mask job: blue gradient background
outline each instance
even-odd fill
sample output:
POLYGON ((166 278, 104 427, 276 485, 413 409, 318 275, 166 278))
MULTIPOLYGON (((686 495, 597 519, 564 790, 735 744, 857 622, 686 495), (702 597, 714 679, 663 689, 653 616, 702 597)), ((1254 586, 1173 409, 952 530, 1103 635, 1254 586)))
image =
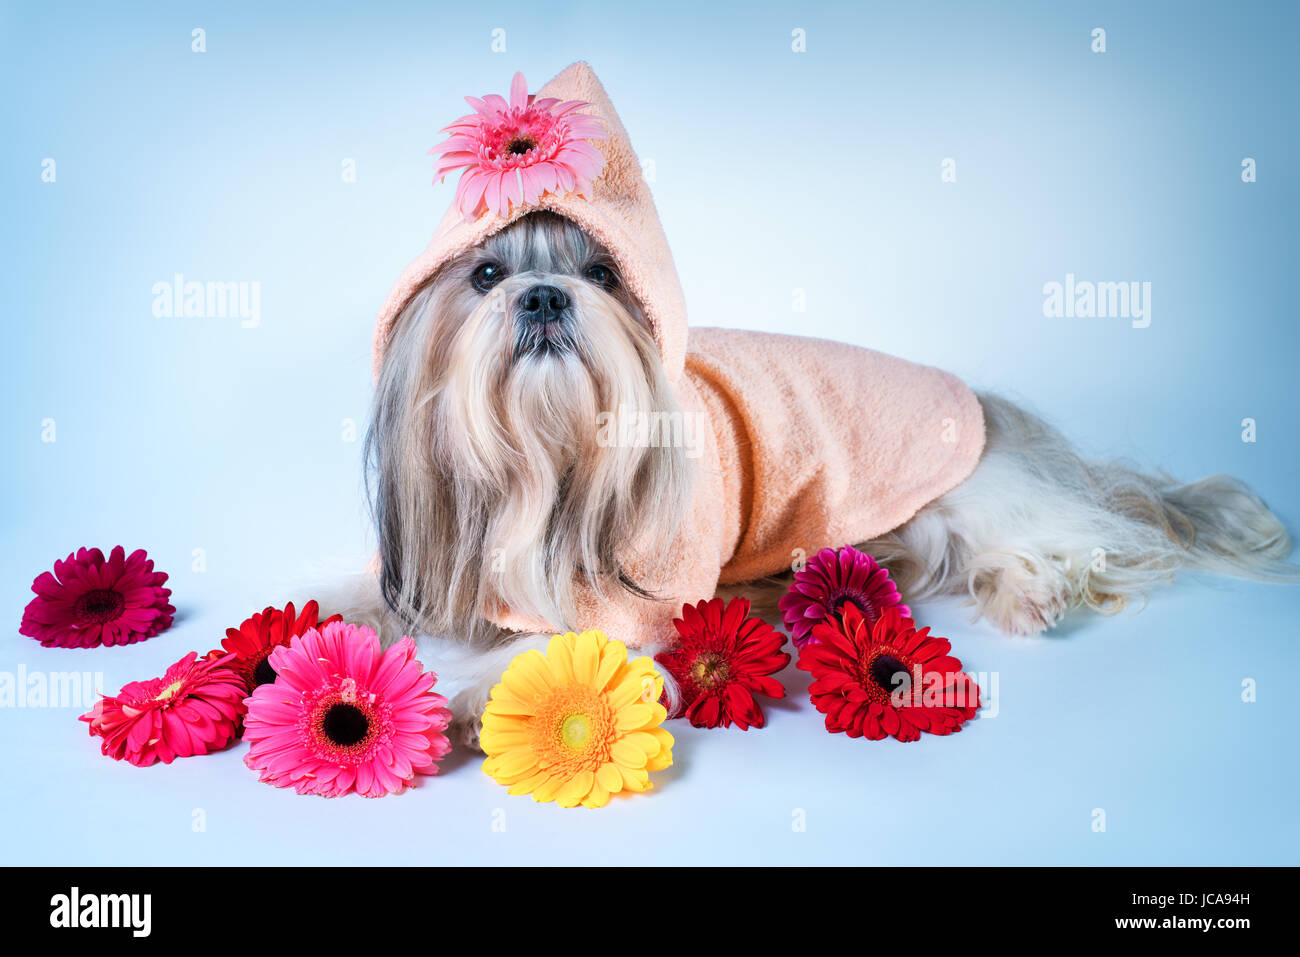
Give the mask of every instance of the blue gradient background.
MULTIPOLYGON (((1300 524, 1295 378, 1300 352, 1295 316, 1297 12, 1295 4, 914 3, 869 4, 541 4, 279 5, 0 6, 3 370, 0 587, 0 670, 102 670, 107 691, 216 644, 226 627, 262 605, 301 596, 284 585, 362 566, 371 549, 360 474, 373 317, 400 268, 424 246, 455 185, 429 186, 435 131, 463 111, 462 95, 506 90, 516 68, 536 86, 575 58, 592 62, 655 177, 653 189, 696 323, 804 333, 849 341, 954 370, 973 385, 1017 396, 1064 428, 1091 454, 1132 458, 1190 478, 1221 470, 1245 477, 1294 528, 1300 524), (32 577, 79 545, 145 547, 172 576, 177 625, 144 645, 79 652, 40 648, 16 631, 32 577), (1152 323, 1042 317, 1042 286, 1070 272, 1082 279, 1152 282, 1152 323), (191 280, 260 282, 262 320, 154 318, 152 285, 179 272, 191 280), (1108 53, 1090 52, 1091 28, 1107 29, 1108 53), (1258 160, 1258 183, 1241 183, 1244 156, 1258 160), (189 51, 193 27, 207 30, 207 53, 189 51), (494 27, 507 29, 507 54, 490 52, 494 27), (807 53, 790 52, 792 28, 807 30, 807 53), (957 183, 939 181, 944 157, 957 160, 957 183), (1258 421, 1258 442, 1241 442, 1244 417, 1258 421), (40 181, 45 157, 57 160, 57 183, 40 181), (57 442, 41 443, 43 419, 57 421, 57 442), (343 159, 356 160, 357 182, 341 182, 343 159), (194 548, 206 550, 206 572, 190 570, 194 548), (792 311, 793 289, 806 290, 807 312, 792 311)), ((953 604, 917 608, 973 670, 999 673, 999 711, 952 739, 870 743, 824 734, 794 671, 765 731, 698 732, 678 726, 677 763, 653 795, 575 814, 509 797, 462 754, 420 790, 383 801, 305 799, 261 785, 241 764, 244 748, 144 771, 103 759, 71 709, 0 710, 0 812, 17 826, 0 846, 3 863, 593 862, 604 863, 1300 863, 1293 711, 1300 590, 1189 578, 1155 595, 1142 615, 1073 619, 1044 640, 1006 640, 953 604), (1257 703, 1239 700, 1246 677, 1258 681, 1257 703), (1092 832, 1092 809, 1106 809, 1107 832, 1092 832)))

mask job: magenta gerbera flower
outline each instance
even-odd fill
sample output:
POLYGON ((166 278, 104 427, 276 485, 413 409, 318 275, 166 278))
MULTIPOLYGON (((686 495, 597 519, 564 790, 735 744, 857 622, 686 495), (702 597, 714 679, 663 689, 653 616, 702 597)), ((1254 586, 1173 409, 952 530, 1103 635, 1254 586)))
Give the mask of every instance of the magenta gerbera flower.
POLYGON ((523 73, 516 73, 512 81, 509 102, 497 94, 465 99, 475 111, 441 130, 451 136, 430 150, 430 154, 441 154, 435 169, 435 181, 441 181, 448 173, 464 168, 454 202, 466 220, 473 220, 485 209, 505 218, 512 205, 535 205, 543 194, 575 192, 585 196, 605 165, 604 156, 586 140, 607 138, 601 119, 578 111, 591 105, 584 101, 561 101, 555 98, 538 99, 528 93, 523 73))
POLYGON ((19 633, 37 639, 45 647, 96 647, 102 645, 125 645, 153 637, 170 627, 175 610, 168 602, 171 592, 163 586, 168 574, 154 571, 154 564, 141 548, 126 556, 123 547, 117 546, 106 561, 100 548, 83 548, 54 564, 54 572, 42 572, 31 585, 36 597, 25 607, 19 633))
POLYGON ((439 760, 452 749, 444 732, 452 719, 443 696, 432 691, 437 675, 422 670, 409 637, 384 651, 373 629, 333 621, 293 639, 288 646, 275 648, 269 659, 276 681, 258 686, 249 699, 243 738, 252 744, 244 763, 261 774, 261 780, 279 787, 292 787, 299 793, 337 797, 354 791, 370 798, 403 791, 418 774, 435 774, 439 760))
POLYGON ((174 758, 205 754, 226 746, 235 736, 238 717, 244 712, 245 685, 240 676, 226 666, 230 658, 197 660, 197 653, 191 653, 171 666, 162 677, 126 684, 115 697, 104 696, 80 720, 88 722, 90 735, 102 737, 101 753, 143 767, 159 761, 170 763, 174 758))
POLYGON ((888 607, 898 607, 903 617, 911 617, 911 610, 901 603, 900 593, 886 570, 868 555, 849 545, 837 550, 827 548, 820 551, 797 573, 787 593, 778 604, 796 647, 802 647, 811 640, 814 626, 837 615, 846 604, 853 604, 872 625, 888 607))

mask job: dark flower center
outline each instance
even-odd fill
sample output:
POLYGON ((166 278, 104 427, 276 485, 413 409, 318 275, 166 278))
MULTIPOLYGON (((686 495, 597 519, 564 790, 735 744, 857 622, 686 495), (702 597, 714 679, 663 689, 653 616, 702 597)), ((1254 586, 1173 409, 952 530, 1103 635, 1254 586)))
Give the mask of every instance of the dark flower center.
POLYGON ((872 661, 869 667, 870 678, 884 691, 892 693, 899 690, 906 690, 910 684, 910 679, 906 665, 893 656, 886 654, 881 654, 872 661), (900 672, 905 676, 899 683, 895 679, 900 672))
POLYGON ((365 713, 353 705, 341 702, 333 705, 327 710, 322 721, 322 731, 331 742, 340 747, 350 747, 364 740, 369 731, 370 722, 365 713))
POLYGON ((842 614, 845 605, 852 605, 858 609, 869 623, 874 623, 880 617, 880 613, 871 599, 857 591, 833 596, 832 605, 834 611, 837 615, 842 614))
POLYGON ((269 662, 269 657, 262 659, 257 665, 253 672, 254 687, 272 683, 276 680, 277 674, 269 662))
POLYGON ((76 600, 73 610, 74 614, 81 622, 101 624, 112 621, 119 617, 125 606, 125 601, 120 592, 110 589, 98 589, 85 592, 76 600))
POLYGON ((706 652, 696 658, 691 667, 691 677, 700 688, 711 688, 725 681, 729 675, 729 668, 724 658, 716 652, 706 652))
POLYGON ((521 155, 526 153, 537 146, 536 141, 530 137, 525 136, 521 136, 513 139, 507 146, 507 151, 512 154, 521 155))

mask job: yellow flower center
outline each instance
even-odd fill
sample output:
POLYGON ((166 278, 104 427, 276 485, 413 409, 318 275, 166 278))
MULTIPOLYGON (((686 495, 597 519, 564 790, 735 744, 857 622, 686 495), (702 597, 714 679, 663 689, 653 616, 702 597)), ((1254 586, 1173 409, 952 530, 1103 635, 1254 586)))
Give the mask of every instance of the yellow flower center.
POLYGON ((179 690, 184 682, 176 681, 160 691, 155 700, 167 700, 174 696, 179 690))
POLYGON ((553 688, 530 723, 533 749, 544 768, 567 768, 574 772, 581 769, 594 770, 609 759, 609 748, 616 737, 615 716, 605 696, 581 685, 553 688))
POLYGON ((691 674, 696 685, 702 688, 709 688, 726 681, 729 675, 729 668, 722 656, 714 652, 707 652, 697 657, 691 667, 691 674))
POLYGON ((590 722, 587 715, 579 713, 571 715, 563 721, 560 731, 560 737, 565 746, 577 750, 585 746, 590 736, 590 722))

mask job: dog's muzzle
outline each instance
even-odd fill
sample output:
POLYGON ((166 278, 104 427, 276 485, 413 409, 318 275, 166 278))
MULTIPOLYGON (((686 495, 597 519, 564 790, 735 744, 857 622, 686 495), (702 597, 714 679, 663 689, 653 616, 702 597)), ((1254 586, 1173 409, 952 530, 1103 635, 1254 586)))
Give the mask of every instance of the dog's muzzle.
POLYGON ((567 293, 557 285, 539 284, 528 288, 519 298, 517 304, 517 353, 563 351, 573 345, 571 300, 567 293))

